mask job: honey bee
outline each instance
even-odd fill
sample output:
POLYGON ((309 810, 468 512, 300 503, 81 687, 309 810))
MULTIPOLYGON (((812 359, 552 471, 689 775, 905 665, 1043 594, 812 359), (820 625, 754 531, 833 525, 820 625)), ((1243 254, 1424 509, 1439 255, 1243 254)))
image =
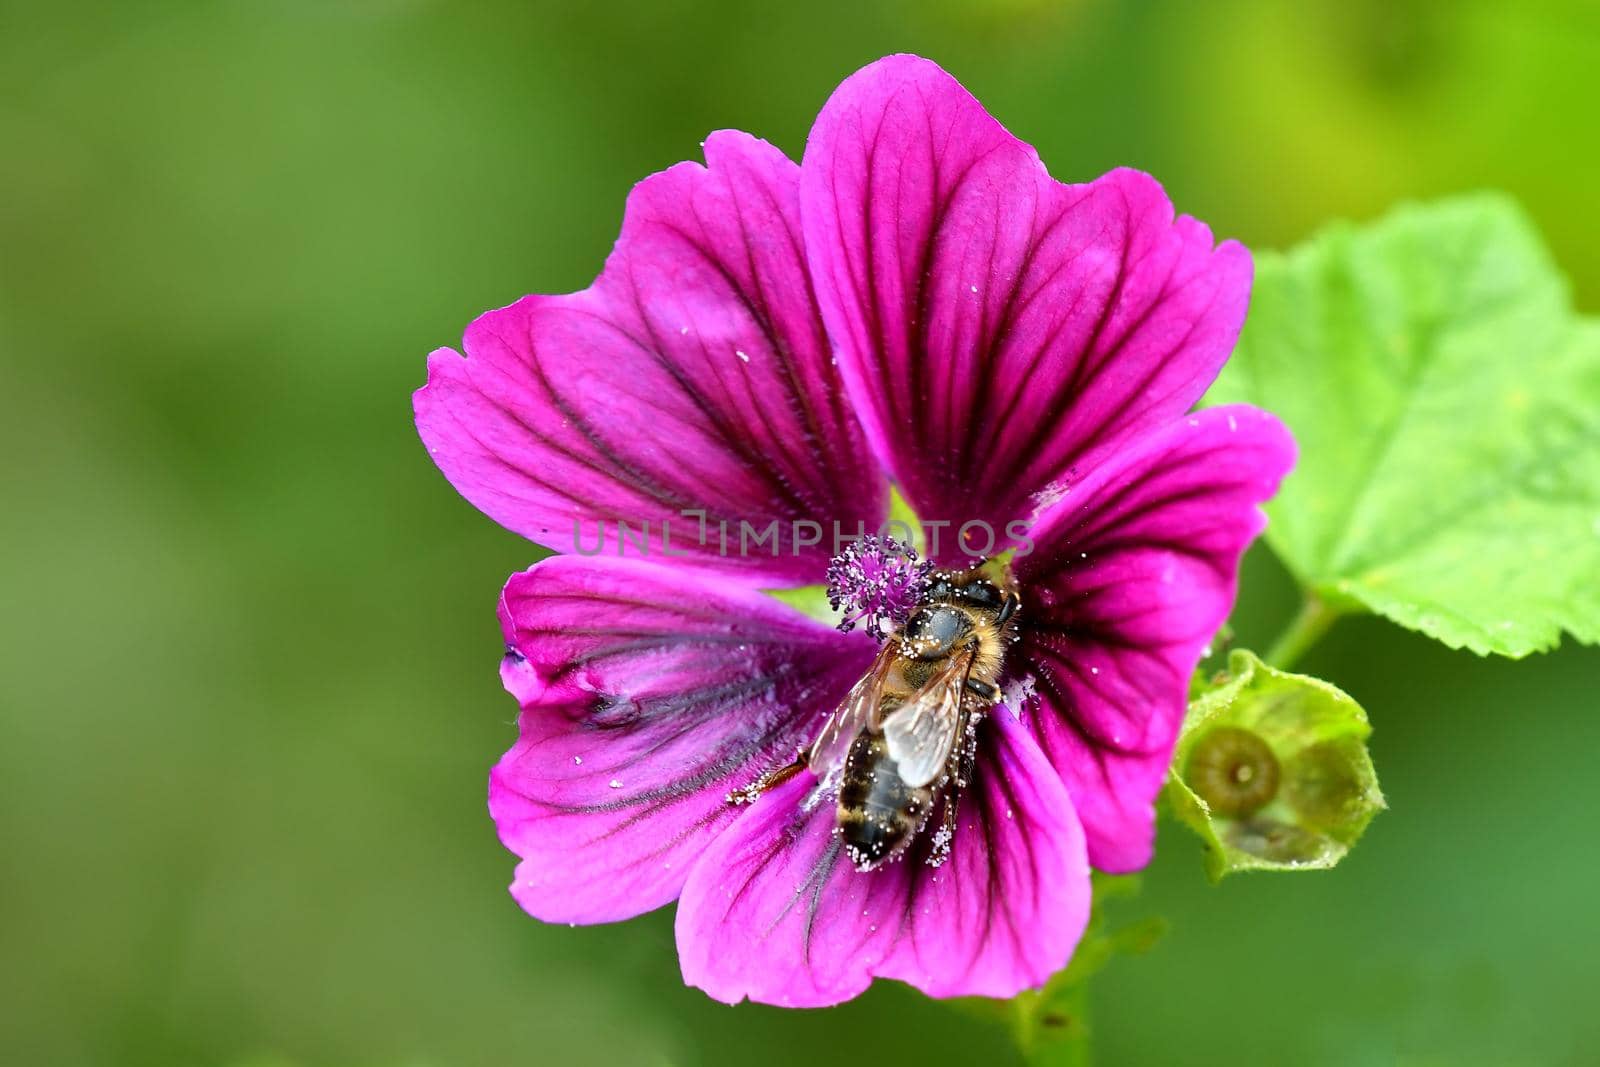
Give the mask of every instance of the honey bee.
POLYGON ((872 870, 898 857, 922 830, 939 800, 943 800, 942 823, 930 862, 941 862, 955 832, 958 791, 972 779, 977 724, 1000 698, 999 682, 1008 644, 1014 641, 1020 599, 1010 581, 998 585, 979 568, 961 572, 934 571, 928 588, 903 625, 888 635, 873 664, 831 715, 813 744, 794 764, 768 775, 733 800, 745 802, 806 766, 814 772, 824 793, 836 792, 835 827, 857 869, 872 870))

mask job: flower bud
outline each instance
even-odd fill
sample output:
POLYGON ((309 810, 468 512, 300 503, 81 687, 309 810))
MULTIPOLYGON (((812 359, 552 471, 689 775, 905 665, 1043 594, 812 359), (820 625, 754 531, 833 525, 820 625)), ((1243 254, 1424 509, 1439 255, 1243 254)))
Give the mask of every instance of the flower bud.
POLYGON ((1239 870, 1321 869, 1337 864, 1384 803, 1365 743, 1371 731, 1364 711, 1347 695, 1322 680, 1272 669, 1246 650, 1231 653, 1227 672, 1192 701, 1177 745, 1166 791, 1175 813, 1205 841, 1207 872, 1214 881, 1239 870))

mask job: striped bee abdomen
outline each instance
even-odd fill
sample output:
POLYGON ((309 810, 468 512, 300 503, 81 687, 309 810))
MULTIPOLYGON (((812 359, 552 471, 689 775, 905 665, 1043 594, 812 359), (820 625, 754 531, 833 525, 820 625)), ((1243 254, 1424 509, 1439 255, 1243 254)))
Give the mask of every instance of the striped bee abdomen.
POLYGON ((858 869, 869 870, 896 856, 924 825, 935 796, 931 786, 911 787, 902 782, 883 735, 867 731, 858 736, 851 745, 840 782, 837 803, 837 826, 850 858, 858 869))

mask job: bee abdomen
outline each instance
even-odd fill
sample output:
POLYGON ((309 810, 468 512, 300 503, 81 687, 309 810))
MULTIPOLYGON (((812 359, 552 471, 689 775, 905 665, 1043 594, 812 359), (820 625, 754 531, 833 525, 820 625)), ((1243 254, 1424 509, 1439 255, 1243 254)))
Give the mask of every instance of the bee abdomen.
POLYGON ((896 856, 910 841, 926 821, 934 797, 931 787, 910 787, 902 781, 882 735, 864 733, 855 739, 848 754, 838 793, 837 826, 851 859, 859 870, 869 870, 896 856))

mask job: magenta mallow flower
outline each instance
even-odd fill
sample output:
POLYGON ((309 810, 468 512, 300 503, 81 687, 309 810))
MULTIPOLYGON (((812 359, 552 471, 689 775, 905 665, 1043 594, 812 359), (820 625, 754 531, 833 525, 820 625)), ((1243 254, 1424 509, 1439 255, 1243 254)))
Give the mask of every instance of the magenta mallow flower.
MULTIPOLYGON (((629 197, 618 243, 593 286, 568 296, 530 296, 471 323, 464 352, 436 351, 414 405, 423 442, 456 489, 496 521, 559 553, 507 582, 498 611, 509 648, 501 676, 521 705, 519 740, 492 771, 488 803, 502 840, 521 859, 510 891, 529 913, 548 922, 607 923, 677 902, 676 934, 684 978, 720 1000, 825 1006, 860 994, 876 976, 903 980, 932 995, 1008 996, 1041 983, 1068 961, 1089 914, 1089 866, 1120 873, 1144 866, 1152 850, 1153 814, 1198 658, 1232 606, 1239 555, 1265 523, 1259 507, 1293 463, 1293 441, 1273 417, 1245 406, 1190 412, 1229 355, 1245 315, 1252 271, 1248 252, 1174 210, 1151 176, 1121 169, 1086 184, 1061 184, 951 77, 925 59, 894 55, 849 77, 821 110, 799 166, 765 141, 727 130, 705 140, 705 166, 685 162, 641 182, 629 197), (842 854, 833 808, 808 769, 781 779, 747 806, 728 800, 808 748, 880 647, 864 629, 842 634, 761 590, 824 583, 836 545, 817 530, 883 530, 892 481, 922 521, 950 524, 932 562, 950 569, 1013 546, 1008 575, 1022 601, 1000 673, 1011 702, 982 717, 952 839, 927 825, 899 860, 862 872, 842 854)), ((835 562, 849 599, 877 577, 894 579, 854 609, 891 630, 907 612, 909 558, 857 554, 835 562)))

